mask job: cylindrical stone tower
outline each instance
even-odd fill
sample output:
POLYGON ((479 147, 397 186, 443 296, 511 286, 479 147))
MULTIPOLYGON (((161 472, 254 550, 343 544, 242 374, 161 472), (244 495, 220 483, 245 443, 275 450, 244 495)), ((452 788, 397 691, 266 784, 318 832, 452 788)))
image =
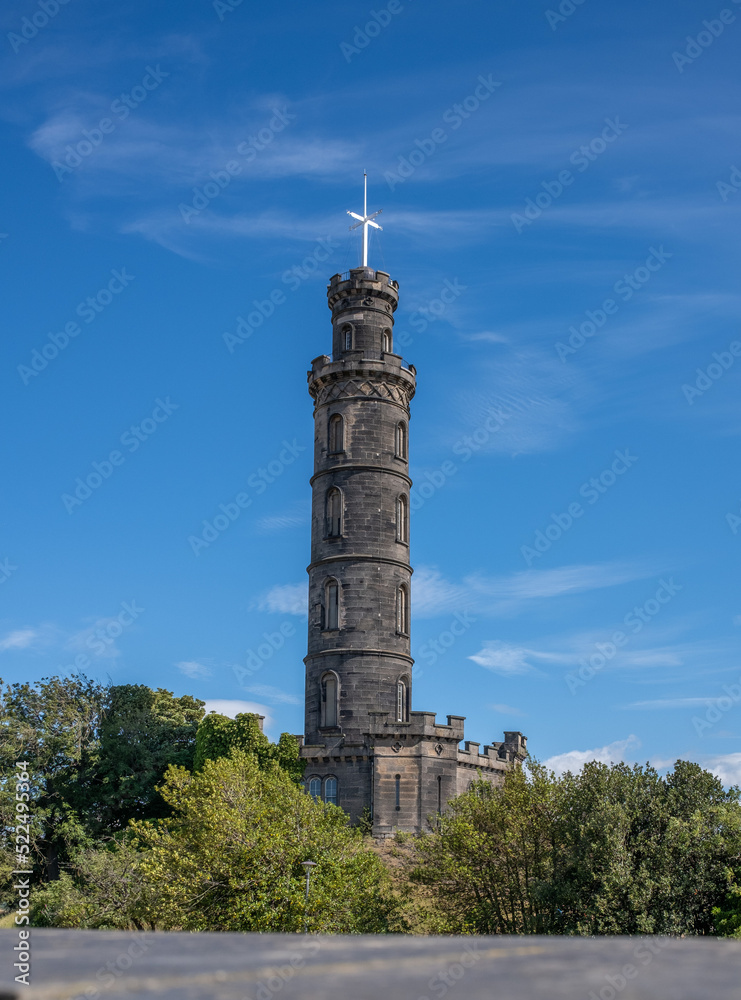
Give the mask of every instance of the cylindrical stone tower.
MULTIPOLYGON (((410 601, 409 490, 408 462, 410 403, 415 391, 415 368, 405 366, 393 345, 393 317, 398 301, 398 285, 385 273, 362 267, 332 278, 327 291, 333 326, 333 354, 315 359, 308 375, 309 391, 314 400, 315 438, 309 602, 308 654, 306 660, 305 740, 307 744, 362 744, 374 730, 377 712, 390 722, 408 723, 411 709, 410 601)), ((339 805, 345 797, 340 784, 339 805)))

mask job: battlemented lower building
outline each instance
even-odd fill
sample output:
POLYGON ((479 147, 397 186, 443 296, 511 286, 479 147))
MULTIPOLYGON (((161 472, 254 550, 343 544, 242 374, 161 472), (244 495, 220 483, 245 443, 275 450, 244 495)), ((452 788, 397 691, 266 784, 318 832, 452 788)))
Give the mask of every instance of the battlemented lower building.
POLYGON ((354 821, 370 816, 375 836, 390 836, 395 830, 419 832, 479 775, 500 784, 506 771, 526 757, 526 739, 518 732, 505 732, 503 742, 484 746, 464 740, 464 717, 448 714, 446 724, 438 723, 433 712, 412 711, 411 602, 409 436, 410 404, 416 389, 416 370, 394 352, 393 325, 400 287, 386 273, 361 267, 332 277, 327 291, 333 329, 332 354, 316 358, 308 375, 309 392, 314 401, 315 435, 309 595, 308 652, 306 658, 305 731, 301 753, 306 762, 305 783, 310 794, 343 807, 354 821))

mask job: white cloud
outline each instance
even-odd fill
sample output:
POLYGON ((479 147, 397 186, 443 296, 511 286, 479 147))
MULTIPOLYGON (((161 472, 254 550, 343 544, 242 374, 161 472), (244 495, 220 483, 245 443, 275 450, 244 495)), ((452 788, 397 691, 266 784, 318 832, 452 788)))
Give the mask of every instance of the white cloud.
POLYGON ((275 533, 295 527, 306 525, 309 521, 309 511, 305 502, 300 502, 293 505, 282 512, 261 517, 256 521, 256 527, 259 533, 266 534, 275 533))
POLYGON ((23 649, 27 648, 35 643, 39 636, 38 630, 33 629, 20 629, 8 633, 4 638, 0 639, 0 651, 6 651, 12 649, 23 649))
POLYGON ((690 697, 639 701, 631 703, 625 707, 631 709, 666 709, 704 707, 711 705, 717 698, 709 697, 690 697))
POLYGON ((278 613, 307 617, 308 611, 308 583, 276 585, 260 598, 257 603, 257 610, 278 613))
POLYGON ((477 653, 467 657, 471 660, 491 671, 506 676, 519 675, 536 672, 534 667, 528 662, 528 656, 532 655, 532 651, 511 645, 498 640, 494 640, 485 643, 484 648, 477 653))
POLYGON ((637 749, 641 744, 637 736, 631 734, 624 740, 616 741, 603 747, 589 750, 575 750, 551 757, 543 762, 546 768, 555 772, 558 777, 568 771, 573 773, 578 772, 587 762, 596 761, 608 764, 633 760, 627 752, 632 749, 637 749))
POLYGON ((731 754, 718 756, 710 759, 703 765, 720 779, 724 785, 741 785, 741 752, 736 752, 731 754))
POLYGON ((245 686, 241 685, 246 692, 268 700, 272 704, 289 704, 296 705, 301 703, 300 699, 294 695, 272 686, 263 684, 257 684, 255 685, 245 686))
POLYGON ((177 668, 188 677, 192 679, 204 678, 211 676, 212 672, 208 667, 196 661, 181 661, 176 664, 177 668))
POLYGON ((503 704, 494 703, 488 707, 500 714, 524 717, 525 713, 514 707, 503 704))
POLYGON ((525 570, 507 576, 491 577, 478 574, 468 576, 459 583, 447 581, 435 567, 420 567, 414 575, 412 586, 412 615, 422 618, 429 618, 446 613, 464 610, 484 615, 510 615, 524 608, 528 602, 553 598, 611 587, 652 575, 653 568, 615 562, 601 564, 568 566, 547 570, 525 570))

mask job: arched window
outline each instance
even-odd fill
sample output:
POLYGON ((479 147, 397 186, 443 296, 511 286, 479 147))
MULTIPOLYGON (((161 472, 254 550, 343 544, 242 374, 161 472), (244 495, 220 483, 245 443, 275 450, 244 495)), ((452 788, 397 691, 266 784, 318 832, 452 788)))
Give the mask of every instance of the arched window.
POLYGON ((392 353, 392 334, 390 329, 384 329, 382 337, 383 352, 388 353, 392 353))
POLYGON ((329 420, 328 449, 330 453, 338 453, 344 451, 344 424, 343 417, 339 414, 333 414, 329 420))
POLYGON ((336 727, 338 724, 338 681, 337 676, 333 673, 327 673, 322 680, 322 691, 323 705, 322 718, 323 726, 328 727, 336 727))
POLYGON ((406 422, 398 422, 396 429, 396 457, 406 460, 408 456, 408 434, 406 422))
POLYGON ((345 351, 352 350, 353 346, 353 328, 348 324, 341 328, 341 338, 342 350, 345 351))
POLYGON ((396 719, 400 722, 408 722, 408 689, 405 679, 400 679, 397 683, 397 698, 396 719))
POLYGON ((325 629, 330 630, 334 630, 339 628, 339 585, 337 580, 331 579, 325 584, 325 629))
POLYGON ((339 537, 342 533, 342 494, 338 488, 334 487, 328 491, 326 499, 326 531, 327 537, 339 537))
POLYGON ((408 534, 408 503, 405 495, 401 495, 397 497, 396 506, 396 535, 397 541, 404 543, 408 543, 409 539, 408 534))
POLYGON ((406 585, 402 585, 397 588, 396 605, 397 632, 407 635, 409 634, 409 608, 408 591, 406 585))
POLYGON ((314 799, 319 800, 321 797, 321 779, 315 776, 310 779, 308 783, 308 789, 309 793, 314 799))
POLYGON ((400 809, 400 782, 401 778, 398 773, 395 777, 395 807, 398 812, 400 809))
POLYGON ((337 801, 338 783, 336 778, 332 776, 325 778, 324 785, 324 802, 337 805, 337 801))

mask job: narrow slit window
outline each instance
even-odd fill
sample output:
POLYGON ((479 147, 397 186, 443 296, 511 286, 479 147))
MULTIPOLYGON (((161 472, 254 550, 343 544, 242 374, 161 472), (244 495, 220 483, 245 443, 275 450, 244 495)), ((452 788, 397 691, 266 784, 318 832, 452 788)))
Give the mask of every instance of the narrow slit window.
POLYGON ((408 455, 408 432, 406 423, 402 422, 398 422, 396 430, 396 457, 406 460, 408 455))
POLYGON ((326 629, 331 630, 339 629, 339 583, 335 580, 331 580, 326 584, 325 595, 326 617, 326 629))
POLYGON ((344 422, 343 417, 339 414, 333 414, 330 418, 329 422, 328 449, 330 453, 338 453, 344 451, 344 422))
POLYGON ((405 585, 401 585, 397 590, 396 610, 397 612, 397 631, 405 635, 409 635, 409 607, 408 592, 405 585))
POLYGON ((397 498, 396 507, 396 519, 397 541, 404 543, 408 543, 408 505, 406 495, 401 495, 397 498))
POLYGON ((400 776, 398 773, 395 777, 395 807, 398 812, 400 809, 400 776))
POLYGON ((391 330, 387 329, 383 331, 382 341, 384 353, 392 353, 392 337, 391 330))
POLYGON ((324 725, 327 727, 336 727, 338 719, 337 703, 338 685, 336 676, 333 674, 328 674, 324 681, 324 725))
POLYGON ((333 488, 328 491, 326 503, 326 514, 327 530, 326 532, 328 537, 339 537, 342 533, 342 495, 339 489, 333 488))
POLYGON ((399 680, 397 684, 397 721, 402 722, 408 721, 407 714, 407 686, 404 680, 399 680))
POLYGON ((352 350, 353 346, 353 330, 350 325, 346 325, 341 329, 342 347, 344 351, 352 350))
POLYGON ((440 815, 442 811, 442 776, 438 775, 437 779, 438 787, 438 800, 437 811, 440 815))

